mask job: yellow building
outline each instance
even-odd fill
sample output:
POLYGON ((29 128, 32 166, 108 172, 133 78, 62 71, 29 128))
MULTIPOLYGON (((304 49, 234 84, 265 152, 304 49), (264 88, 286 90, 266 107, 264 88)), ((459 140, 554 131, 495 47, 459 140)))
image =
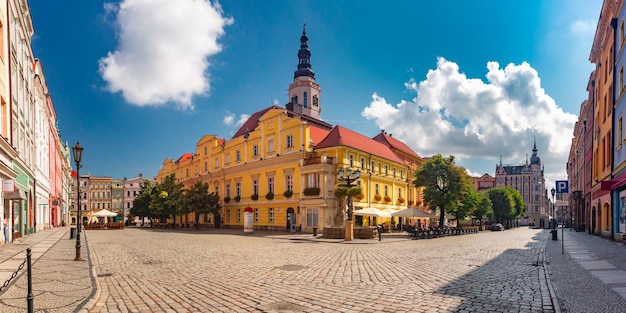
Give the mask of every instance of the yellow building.
MULTIPOLYGON (((188 187, 199 181, 208 183, 210 192, 217 191, 223 200, 222 227, 243 228, 244 210, 248 207, 252 208, 254 229, 311 231, 315 228, 342 225, 346 214, 334 194, 340 182, 337 177, 339 167, 362 171, 362 176, 354 183, 362 187, 363 195, 353 200, 355 209, 370 207, 382 209, 399 210, 413 204, 421 205, 421 190, 412 187, 413 171, 424 160, 404 144, 384 132, 372 139, 340 126, 333 126, 320 119, 321 105, 321 90, 315 79, 310 63, 310 54, 306 32, 302 32, 298 69, 294 75, 294 81, 289 87, 289 103, 284 107, 272 106, 254 113, 229 140, 208 134, 199 140, 194 153, 186 153, 176 160, 167 158, 157 176, 157 183, 161 183, 167 175, 174 173, 178 181, 188 187)), ((367 225, 382 222, 358 217, 355 224, 367 225)), ((212 223, 211 217, 196 222, 191 214, 188 221, 203 223, 212 223)))

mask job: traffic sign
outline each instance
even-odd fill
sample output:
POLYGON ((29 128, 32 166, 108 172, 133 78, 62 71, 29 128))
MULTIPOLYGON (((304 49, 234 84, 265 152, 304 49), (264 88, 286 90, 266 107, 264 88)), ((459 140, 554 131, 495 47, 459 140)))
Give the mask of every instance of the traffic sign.
POLYGON ((564 180, 566 181, 557 181, 555 182, 556 186, 556 193, 559 194, 565 193, 566 195, 568 192, 568 181, 564 180))

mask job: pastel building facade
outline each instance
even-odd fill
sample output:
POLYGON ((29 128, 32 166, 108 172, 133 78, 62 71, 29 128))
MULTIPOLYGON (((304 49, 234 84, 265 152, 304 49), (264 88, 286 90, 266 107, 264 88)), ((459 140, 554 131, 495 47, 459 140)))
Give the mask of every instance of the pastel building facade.
POLYGON ((496 187, 496 178, 492 176, 487 173, 486 173, 479 177, 471 177, 473 188, 474 186, 474 191, 480 192, 485 191, 494 187, 496 187))
POLYGON ((613 82, 614 66, 613 29, 611 25, 613 20, 616 8, 615 1, 605 1, 603 5, 590 55, 590 61, 596 65, 593 95, 594 114, 593 118, 594 122, 593 130, 594 140, 592 140, 593 150, 593 163, 591 182, 591 214, 590 229, 593 234, 608 236, 611 232, 610 222, 611 202, 611 179, 612 165, 613 97, 613 82))
MULTIPOLYGON (((361 177, 353 183, 362 188, 362 194, 353 199, 355 210, 368 207, 397 210, 421 203, 421 191, 411 186, 413 170, 423 162, 421 157, 402 142, 383 132, 374 138, 370 138, 338 125, 333 126, 319 118, 322 107, 320 86, 315 82, 315 74, 311 67, 307 33, 303 29, 298 56, 298 66, 288 90, 289 102, 283 107, 274 105, 253 113, 250 117, 230 139, 224 139, 214 135, 205 135, 198 141, 194 152, 184 154, 176 160, 169 158, 165 159, 156 179, 158 184, 172 172, 186 188, 199 181, 208 183, 210 192, 218 192, 223 200, 221 225, 225 227, 243 228, 244 210, 252 209, 254 229, 294 230, 308 231, 326 226, 341 226, 346 216, 346 210, 335 196, 335 191, 341 183, 336 176, 340 168, 361 171, 361 177)), ((199 221, 194 221, 192 213, 185 220, 205 224, 214 223, 212 215, 201 216, 199 221)), ((381 222, 370 218, 355 217, 355 224, 360 225, 371 225, 381 222)))
POLYGON ((52 227, 61 226, 67 221, 67 205, 69 200, 70 168, 68 162, 67 146, 61 142, 56 126, 56 115, 40 61, 36 59, 31 48, 31 39, 34 33, 28 2, 24 0, 9 0, 0 5, 0 91, 0 178, 3 188, 0 194, 0 217, 7 216, 9 241, 52 227))
POLYGON ((555 215, 550 204, 545 184, 544 169, 535 143, 532 150, 532 155, 529 162, 528 160, 523 164, 504 165, 501 161, 496 167, 495 177, 496 181, 496 187, 509 187, 518 191, 527 207, 525 216, 518 220, 519 225, 533 225, 540 228, 545 228, 549 227, 550 219, 555 215))
MULTIPOLYGON (((155 183, 155 180, 144 177, 140 172, 137 177, 129 178, 131 179, 123 178, 124 185, 123 192, 123 202, 124 222, 129 221, 129 215, 130 211, 133 207, 133 202, 136 197, 140 193, 142 185, 147 181, 155 183)), ((134 217, 132 220, 133 223, 141 223, 140 217, 134 217)))

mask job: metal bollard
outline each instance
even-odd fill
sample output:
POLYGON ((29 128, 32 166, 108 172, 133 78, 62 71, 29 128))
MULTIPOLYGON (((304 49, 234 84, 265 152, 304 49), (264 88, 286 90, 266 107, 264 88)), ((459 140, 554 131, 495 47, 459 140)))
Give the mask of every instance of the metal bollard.
POLYGON ((382 227, 379 226, 378 231, 378 240, 381 241, 382 239, 382 227))
POLYGON ((27 248, 27 287, 28 291, 27 298, 27 305, 28 313, 32 313, 34 312, 33 303, 34 296, 32 290, 32 276, 31 255, 31 248, 27 248))

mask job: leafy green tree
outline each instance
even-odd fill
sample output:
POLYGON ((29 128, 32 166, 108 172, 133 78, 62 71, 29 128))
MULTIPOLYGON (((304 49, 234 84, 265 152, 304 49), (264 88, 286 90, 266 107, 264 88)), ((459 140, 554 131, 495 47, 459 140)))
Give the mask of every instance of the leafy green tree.
POLYGON ((513 216, 510 218, 513 220, 521 217, 526 213, 527 207, 522 198, 520 194, 517 190, 511 188, 510 191, 512 195, 515 205, 513 216))
POLYGON ((461 193, 461 194, 455 215, 458 221, 463 220, 469 216, 473 214, 477 207, 478 207, 481 195, 478 192, 474 191, 473 186, 469 184, 465 184, 461 193))
POLYGON ((211 213, 215 215, 219 218, 219 209, 221 208, 219 194, 215 192, 209 193, 208 191, 209 187, 208 183, 201 182, 197 182, 188 189, 184 191, 182 199, 183 212, 194 213, 196 223, 195 227, 199 230, 199 223, 198 223, 200 214, 204 214, 211 213))
POLYGON ((490 199, 486 193, 479 193, 479 202, 473 213, 474 217, 479 220, 479 226, 482 231, 483 225, 484 220, 493 217, 493 211, 492 204, 490 199))
POLYGON ((142 223, 142 227, 144 222, 144 217, 151 218, 155 216, 150 207, 151 200, 152 194, 157 184, 147 180, 140 186, 139 194, 134 198, 133 202, 133 206, 130 210, 130 215, 141 217, 142 223))
POLYGON ((176 183, 176 178, 174 172, 165 177, 162 182, 157 184, 156 190, 157 192, 153 194, 151 204, 159 217, 163 218, 172 217, 173 221, 173 228, 175 228, 175 216, 180 213, 179 208, 183 191, 183 183, 176 183))
POLYGON ((424 201, 430 204, 431 209, 438 206, 440 209, 439 227, 444 225, 446 210, 452 213, 466 214, 459 209, 459 202, 462 191, 466 185, 471 183, 465 169, 454 164, 454 155, 446 158, 439 154, 430 158, 419 168, 415 172, 416 179, 413 181, 414 187, 425 187, 424 192, 424 201))
POLYGON ((491 201, 493 209, 495 221, 503 223, 512 219, 515 215, 515 209, 516 205, 515 202, 514 197, 509 187, 496 187, 488 190, 487 195, 491 201))

